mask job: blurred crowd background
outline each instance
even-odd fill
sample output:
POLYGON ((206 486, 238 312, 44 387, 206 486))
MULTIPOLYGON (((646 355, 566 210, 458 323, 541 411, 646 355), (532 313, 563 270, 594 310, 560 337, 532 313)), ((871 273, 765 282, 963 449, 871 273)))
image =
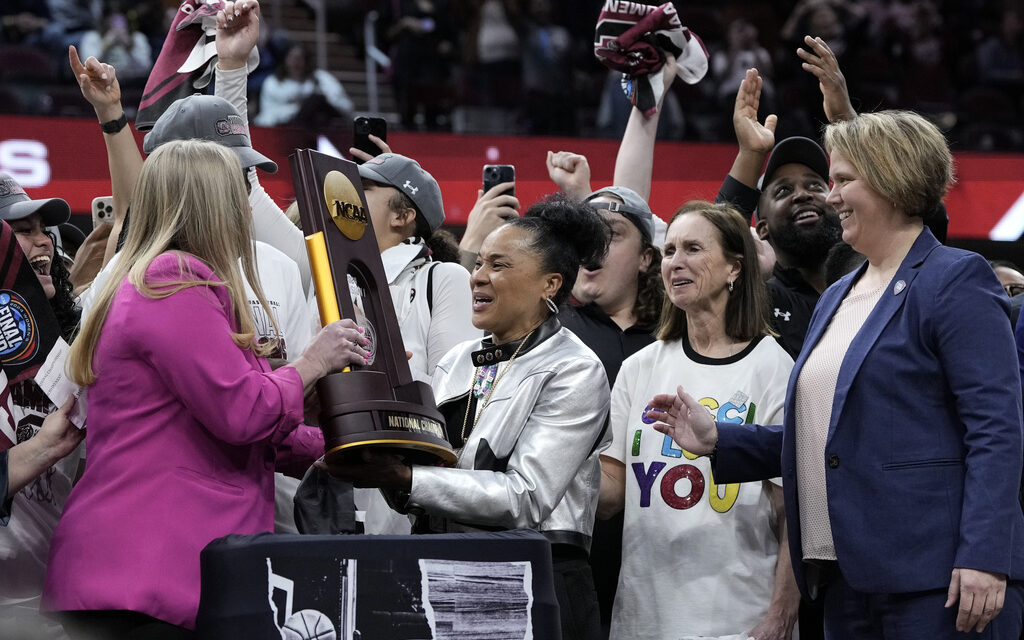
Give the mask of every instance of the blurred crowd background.
MULTIPOLYGON (((617 77, 593 58, 593 32, 602 3, 596 0, 264 0, 260 67, 250 76, 250 109, 256 124, 327 127, 371 110, 386 117, 395 130, 620 138, 629 110, 617 77), (308 109, 276 116, 274 100, 319 97, 313 120, 308 109), (388 60, 367 70, 367 44, 377 46, 388 60), (289 82, 306 89, 281 96, 289 82)), ((765 80, 762 108, 780 115, 780 134, 817 136, 824 119, 816 81, 801 69, 795 52, 805 33, 823 37, 838 56, 857 109, 910 108, 928 116, 945 131, 955 151, 1022 151, 1024 140, 1024 4, 991 0, 818 0, 744 2, 693 0, 675 3, 683 23, 702 38, 712 58, 707 78, 695 85, 675 82, 661 121, 661 139, 712 142, 732 142, 731 104, 745 69, 757 66, 765 80)), ((67 67, 68 44, 117 66, 127 106, 136 104, 178 5, 174 0, 5 0, 0 5, 0 113, 93 117, 67 67)))

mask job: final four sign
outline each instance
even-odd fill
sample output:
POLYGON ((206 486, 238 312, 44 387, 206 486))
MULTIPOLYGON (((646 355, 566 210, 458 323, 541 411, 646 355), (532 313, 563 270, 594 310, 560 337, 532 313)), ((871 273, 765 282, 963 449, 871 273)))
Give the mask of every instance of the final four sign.
POLYGON ((38 333, 34 317, 26 301, 14 291, 6 290, 0 290, 0 361, 5 365, 16 365, 25 363, 31 360, 38 351, 39 344, 38 333))
MULTIPOLYGON (((4 385, 0 392, 0 408, 6 405, 10 386, 35 376, 60 335, 57 321, 35 272, 30 266, 10 226, 4 221, 0 221, 0 372, 0 380, 4 380, 4 385)), ((0 426, 0 452, 13 445, 13 423, 0 426)), ((4 418, 4 412, 0 410, 0 419, 4 418)))

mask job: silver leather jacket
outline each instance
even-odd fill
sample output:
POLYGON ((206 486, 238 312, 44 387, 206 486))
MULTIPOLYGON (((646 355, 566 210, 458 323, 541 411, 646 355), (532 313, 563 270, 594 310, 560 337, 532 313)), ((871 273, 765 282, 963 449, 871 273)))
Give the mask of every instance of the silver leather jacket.
POLYGON ((408 506, 430 516, 430 528, 435 531, 472 532, 528 527, 543 533, 553 544, 570 544, 589 550, 601 480, 599 453, 611 443, 611 433, 606 427, 611 395, 603 367, 597 356, 553 316, 536 330, 510 365, 508 360, 519 344, 493 345, 488 338, 466 342, 452 349, 437 366, 432 384, 439 409, 447 417, 449 438, 458 447, 464 423, 467 436, 455 468, 414 466, 408 506), (499 379, 474 428, 473 423, 483 399, 475 400, 470 393, 477 365, 497 361, 499 379), (466 399, 474 400, 466 415, 466 399))

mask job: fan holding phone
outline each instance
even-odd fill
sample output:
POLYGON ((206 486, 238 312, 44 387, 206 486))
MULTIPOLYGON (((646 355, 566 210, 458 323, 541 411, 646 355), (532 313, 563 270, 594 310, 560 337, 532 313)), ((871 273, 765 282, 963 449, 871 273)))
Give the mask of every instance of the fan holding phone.
POLYGON ((468 215, 467 226, 459 245, 459 261, 469 272, 473 270, 479 248, 484 238, 497 228, 509 220, 519 217, 519 202, 515 195, 515 167, 511 165, 485 165, 483 168, 482 187, 478 192, 478 200, 468 215))

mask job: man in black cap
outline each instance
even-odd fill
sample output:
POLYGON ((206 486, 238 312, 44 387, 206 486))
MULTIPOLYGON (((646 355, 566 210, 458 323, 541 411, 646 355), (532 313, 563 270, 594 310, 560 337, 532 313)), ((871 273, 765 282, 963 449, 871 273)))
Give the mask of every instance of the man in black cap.
POLYGON ((753 210, 758 237, 772 246, 777 257, 768 284, 772 299, 772 318, 783 346, 795 359, 799 352, 816 302, 826 287, 824 264, 829 251, 833 245, 841 240, 842 229, 836 210, 825 201, 829 191, 827 158, 822 148, 814 141, 803 137, 790 137, 779 142, 770 153, 764 172, 756 182, 757 188, 749 187, 750 176, 735 177, 735 167, 723 184, 716 201, 729 201, 746 216, 753 210))

